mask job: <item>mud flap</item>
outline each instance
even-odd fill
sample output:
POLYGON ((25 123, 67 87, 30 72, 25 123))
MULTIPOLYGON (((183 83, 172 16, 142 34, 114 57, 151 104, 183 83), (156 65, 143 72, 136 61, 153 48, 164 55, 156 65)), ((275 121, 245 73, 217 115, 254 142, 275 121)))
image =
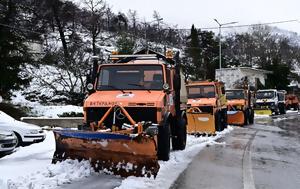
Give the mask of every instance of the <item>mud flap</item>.
POLYGON ((244 125, 245 121, 245 117, 243 111, 227 111, 227 123, 233 125, 244 125))
POLYGON ((200 113, 188 112, 187 115, 188 124, 187 127, 187 133, 190 134, 196 134, 200 133, 214 134, 215 132, 215 120, 214 115, 207 113, 200 113))
POLYGON ((67 159, 89 160, 95 171, 104 170, 123 177, 134 176, 156 176, 159 169, 159 165, 157 159, 157 149, 155 139, 150 137, 141 135, 133 137, 127 135, 115 133, 106 133, 82 131, 67 131, 61 130, 59 131, 54 131, 56 144, 56 150, 53 157, 52 163, 54 163, 67 159))

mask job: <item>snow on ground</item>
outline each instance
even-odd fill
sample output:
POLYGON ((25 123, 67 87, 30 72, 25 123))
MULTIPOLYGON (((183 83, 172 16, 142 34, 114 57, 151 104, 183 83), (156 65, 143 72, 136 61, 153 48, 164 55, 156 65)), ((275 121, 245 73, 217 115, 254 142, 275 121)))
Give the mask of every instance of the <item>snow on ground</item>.
MULTIPOLYGON (((52 158, 55 148, 55 142, 53 134, 51 131, 47 131, 47 136, 44 142, 30 145, 30 146, 17 148, 16 152, 0 159, 0 189, 30 189, 55 188, 60 185, 68 183, 94 174, 94 170, 91 167, 88 161, 79 162, 75 160, 68 160, 55 164, 51 164, 52 158)), ((201 149, 208 145, 220 144, 225 146, 225 143, 218 143, 214 141, 234 129, 230 125, 227 129, 218 133, 213 137, 200 137, 188 136, 186 149, 182 151, 177 151, 171 152, 170 159, 168 162, 159 161, 160 169, 156 179, 143 177, 129 177, 123 180, 121 185, 118 187, 119 189, 150 188, 169 188, 179 175, 187 166, 192 160, 194 156, 198 154, 201 149)))
POLYGON ((233 127, 229 126, 228 125, 228 129, 218 133, 215 137, 200 137, 188 136, 186 149, 182 151, 175 151, 170 154, 170 161, 159 161, 160 169, 156 178, 135 177, 133 176, 127 178, 123 180, 121 185, 116 189, 146 189, 150 188, 153 189, 170 188, 173 183, 177 179, 181 172, 183 172, 188 165, 193 159, 205 146, 210 145, 218 144, 225 145, 225 143, 219 143, 214 141, 223 136, 233 130, 233 127))
POLYGON ((289 118, 284 117, 282 118, 277 118, 272 121, 276 122, 288 119, 289 118))
POLYGON ((74 180, 82 178, 90 175, 95 171, 91 167, 88 161, 79 162, 75 160, 67 160, 60 163, 55 164, 51 164, 53 154, 55 150, 55 142, 53 132, 47 130, 47 136, 44 142, 33 144, 29 146, 25 147, 19 147, 13 154, 3 157, 0 161, 0 189, 43 189, 54 188, 65 183, 69 183, 74 180))
POLYGON ((65 112, 70 112, 83 113, 83 108, 79 106, 70 105, 66 105, 64 106, 38 106, 34 107, 34 111, 35 111, 38 113, 36 114, 44 117, 57 118, 58 118, 58 115, 60 115, 64 113, 65 112))
POLYGON ((15 92, 14 95, 15 95, 12 99, 12 103, 17 105, 17 104, 22 106, 25 107, 29 107, 31 110, 31 114, 33 114, 35 116, 48 117, 53 118, 57 118, 62 114, 65 112, 70 112, 83 113, 83 108, 80 106, 69 105, 55 106, 48 106, 50 105, 45 106, 37 102, 32 102, 25 99, 23 95, 19 92, 15 92))

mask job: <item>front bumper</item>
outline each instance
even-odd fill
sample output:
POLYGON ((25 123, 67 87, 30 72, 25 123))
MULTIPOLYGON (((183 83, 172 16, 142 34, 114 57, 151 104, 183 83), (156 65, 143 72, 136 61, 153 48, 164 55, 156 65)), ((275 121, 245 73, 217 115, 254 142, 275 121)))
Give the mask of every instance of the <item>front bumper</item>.
POLYGON ((9 152, 14 150, 16 146, 17 139, 15 138, 9 138, 1 140, 0 141, 0 152, 9 152))
POLYGON ((44 141, 46 137, 46 136, 45 132, 44 134, 40 134, 40 133, 38 134, 27 134, 23 136, 23 142, 31 143, 44 141))

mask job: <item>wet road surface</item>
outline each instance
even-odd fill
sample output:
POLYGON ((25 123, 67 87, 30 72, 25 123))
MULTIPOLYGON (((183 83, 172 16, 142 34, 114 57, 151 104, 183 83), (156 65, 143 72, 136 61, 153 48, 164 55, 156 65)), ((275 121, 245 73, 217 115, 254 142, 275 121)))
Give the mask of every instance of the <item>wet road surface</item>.
POLYGON ((256 119, 255 124, 245 127, 235 127, 231 134, 219 140, 219 142, 226 142, 218 145, 209 146, 202 150, 195 158, 188 167, 179 177, 172 187, 172 189, 196 189, 200 188, 227 189, 283 189, 300 189, 300 115, 290 115, 288 116, 280 116, 269 118, 262 118, 256 119))

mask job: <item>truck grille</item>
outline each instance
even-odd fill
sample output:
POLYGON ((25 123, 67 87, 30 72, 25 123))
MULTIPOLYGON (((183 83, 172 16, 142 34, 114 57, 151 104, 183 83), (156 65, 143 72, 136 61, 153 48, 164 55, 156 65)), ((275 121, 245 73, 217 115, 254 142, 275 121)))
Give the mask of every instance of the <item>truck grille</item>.
MULTIPOLYGON (((129 114, 135 122, 148 121, 155 123, 157 122, 157 109, 153 107, 126 107, 125 109, 129 114)), ((98 121, 102 118, 109 108, 110 107, 103 107, 99 108, 89 108, 87 111, 87 122, 88 124, 92 122, 98 121)), ((113 111, 112 111, 104 122, 104 125, 109 128, 110 128, 113 123, 113 111)), ((130 123, 128 119, 127 118, 121 119, 117 119, 116 117, 116 124, 119 128, 120 127, 125 123, 130 123)))

